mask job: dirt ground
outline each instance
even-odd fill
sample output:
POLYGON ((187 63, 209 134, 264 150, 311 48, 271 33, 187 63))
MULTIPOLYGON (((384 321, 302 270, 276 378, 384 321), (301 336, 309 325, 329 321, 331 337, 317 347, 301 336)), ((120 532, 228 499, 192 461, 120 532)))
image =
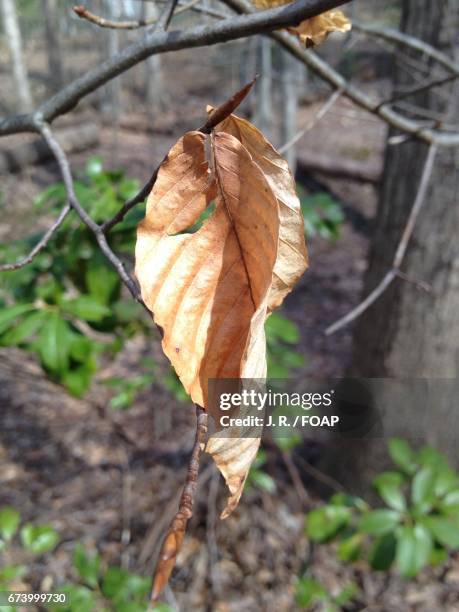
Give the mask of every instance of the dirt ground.
MULTIPOLYGON (((150 575, 169 517, 175 508, 194 434, 193 408, 174 399, 155 380, 126 413, 108 410, 109 391, 100 381, 110 375, 126 376, 134 371, 142 356, 151 355, 165 368, 157 340, 136 339, 131 341, 113 363, 104 363, 89 396, 83 400, 71 399, 61 388, 45 379, 33 357, 15 349, 0 349, 0 397, 1 407, 0 450, 0 504, 18 507, 25 519, 54 525, 62 538, 55 552, 32 562, 31 582, 22 587, 36 590, 46 584, 47 590, 73 577, 70 560, 76 540, 102 553, 105 561, 150 575)), ((275 477, 277 490, 273 496, 252 487, 245 492, 237 512, 224 522, 217 519, 224 502, 225 487, 206 458, 202 467, 195 515, 192 520, 165 600, 180 610, 224 612, 277 612, 298 610, 294 602, 294 578, 307 569, 333 592, 352 578, 361 588, 361 596, 347 609, 389 612, 459 611, 459 559, 454 558, 442 568, 424 570, 416 581, 403 581, 394 573, 385 578, 361 565, 346 567, 337 562, 332 547, 312 548, 303 533, 305 511, 320 501, 313 477, 299 470, 311 497, 305 506, 279 453, 269 448, 267 470, 275 477)), ((307 363, 298 376, 341 376, 349 359, 352 327, 326 338, 324 329, 359 301, 370 233, 347 220, 336 244, 319 239, 310 240, 310 268, 284 306, 285 313, 298 324, 302 334, 299 349, 307 363)), ((116 133, 107 125, 101 129, 99 147, 71 157, 75 173, 81 171, 89 154, 99 153, 111 166, 125 168, 127 175, 144 181, 177 137, 198 122, 206 102, 214 102, 204 78, 190 86, 186 116, 176 101, 162 115, 161 130, 150 134, 122 127, 116 133), (117 156, 113 157, 114 143, 118 143, 117 156)), ((341 99, 327 117, 302 139, 298 151, 305 149, 382 163, 385 128, 373 118, 341 99)), ((0 240, 27 234, 39 221, 29 212, 34 194, 57 178, 54 163, 28 168, 19 174, 1 177, 4 206, 0 226, 0 240)), ((325 186, 364 219, 370 222, 376 207, 376 189, 371 185, 320 177, 325 186)), ((300 126, 313 117, 323 100, 318 100, 300 109, 300 126)), ((170 99, 177 99, 181 85, 171 86, 170 99)), ((132 111, 130 118, 145 122, 145 115, 132 111)), ((14 561, 20 561, 21 551, 13 550, 14 561)), ((314 449, 303 449, 304 453, 314 458, 314 449)))

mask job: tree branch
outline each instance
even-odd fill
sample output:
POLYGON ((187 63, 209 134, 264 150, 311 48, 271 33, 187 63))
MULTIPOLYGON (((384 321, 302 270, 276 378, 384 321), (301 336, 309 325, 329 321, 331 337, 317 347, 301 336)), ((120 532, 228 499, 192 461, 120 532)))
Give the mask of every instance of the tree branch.
POLYGON ((52 225, 46 232, 39 242, 35 245, 28 255, 14 263, 4 264, 0 265, 0 272, 17 270, 32 262, 36 255, 44 249, 49 243, 58 229, 62 224, 71 209, 69 202, 62 209, 55 221, 52 225))
POLYGON ((360 304, 343 317, 328 327, 325 331, 325 335, 330 335, 352 322, 362 314, 383 294, 397 276, 407 281, 407 277, 400 270, 417 218, 425 200, 434 165, 437 149, 436 145, 431 145, 428 152, 424 166, 422 175, 416 197, 394 257, 392 267, 375 288, 360 304))
POLYGON ((455 75, 459 76, 459 65, 446 55, 434 47, 420 39, 397 30, 353 22, 353 28, 358 31, 362 32, 366 34, 378 37, 390 42, 398 44, 415 50, 430 57, 455 75))
MULTIPOLYGON (((78 5, 73 7, 73 11, 77 16, 103 28, 127 30, 139 29, 140 28, 155 24, 159 21, 158 17, 142 20, 118 21, 110 20, 97 15, 91 12, 83 5, 78 5)), ((174 15, 178 15, 192 8, 202 0, 192 0, 192 1, 179 7, 175 10, 174 15)))
MULTIPOLYGON (((387 106, 380 106, 379 102, 366 94, 360 89, 351 84, 329 64, 312 51, 304 49, 298 42, 296 38, 288 33, 275 31, 268 35, 275 40, 285 49, 336 89, 341 89, 343 94, 357 105, 372 113, 393 127, 425 142, 439 146, 459 146, 459 133, 448 134, 436 129, 429 128, 416 121, 407 118, 387 106)), ((238 13, 251 14, 255 10, 247 0, 221 0, 238 13)))
POLYGON ((0 121, 0 135, 37 131, 37 121, 50 123, 57 117, 73 109, 81 99, 107 82, 153 54, 211 45, 298 24, 302 21, 346 3, 351 0, 298 0, 291 4, 249 15, 233 17, 211 25, 200 25, 185 31, 154 31, 128 46, 117 55, 107 60, 74 81, 39 106, 35 113, 12 116, 0 121))
POLYGON ((194 496, 196 491, 199 469, 199 461, 202 447, 205 442, 207 432, 208 416, 204 410, 196 405, 196 432, 194 444, 188 467, 185 484, 181 496, 178 510, 171 522, 161 548, 157 565, 154 573, 151 600, 153 605, 162 591, 167 584, 171 573, 175 564, 177 555, 180 550, 188 521, 193 515, 194 496))
POLYGON ((75 211, 82 221, 94 234, 101 250, 112 264, 123 282, 129 290, 134 299, 146 308, 141 296, 136 282, 127 272, 119 259, 111 249, 101 228, 88 214, 81 205, 76 196, 70 166, 66 155, 62 148, 53 134, 49 125, 37 119, 34 125, 37 132, 40 132, 50 148, 58 164, 60 171, 66 190, 69 204, 75 211))

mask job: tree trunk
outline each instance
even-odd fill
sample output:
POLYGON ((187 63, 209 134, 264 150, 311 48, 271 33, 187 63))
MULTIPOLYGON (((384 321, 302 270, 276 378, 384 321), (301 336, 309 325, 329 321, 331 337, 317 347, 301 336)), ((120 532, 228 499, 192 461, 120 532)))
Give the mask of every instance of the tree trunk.
POLYGON ((62 54, 59 36, 59 27, 56 0, 42 0, 42 4, 45 21, 45 26, 48 61, 48 67, 51 85, 53 90, 56 91, 62 87, 64 81, 63 76, 64 73, 62 63, 63 54, 62 54))
POLYGON ((2 0, 2 8, 4 28, 10 50, 12 70, 16 95, 20 112, 31 112, 33 104, 26 67, 23 56, 21 35, 14 0, 2 0))
MULTIPOLYGON (((438 151, 425 203, 415 227, 402 268, 407 277, 427 283, 433 288, 431 294, 421 290, 416 284, 398 279, 357 321, 350 375, 358 377, 384 377, 402 379, 454 379, 459 375, 459 241, 457 235, 459 224, 459 175, 457 150, 445 148, 438 151)), ((427 145, 415 139, 393 146, 387 144, 383 177, 368 268, 364 284, 364 297, 372 290, 391 267, 393 257, 415 199, 428 149, 427 145)), ((418 443, 432 443, 457 464, 457 403, 451 395, 452 381, 431 381, 427 382, 434 391, 424 412, 417 409, 422 398, 419 385, 406 385, 397 402, 384 406, 382 437, 397 435, 410 437, 417 428, 419 435, 418 443)), ((431 2, 427 0, 404 0, 401 29, 449 52, 453 51, 453 42, 451 20, 458 21, 458 8, 453 9, 454 2, 431 2), (449 49, 443 46, 449 41, 449 49)), ((371 472, 382 467, 380 461, 386 447, 385 441, 369 440, 341 448, 340 475, 348 482, 358 478, 358 488, 366 490, 371 472)), ((442 114, 448 123, 457 123, 459 107, 459 88, 457 84, 443 97, 433 90, 411 97, 410 103, 442 114)), ((410 74, 397 69, 395 94, 413 85, 410 74)))

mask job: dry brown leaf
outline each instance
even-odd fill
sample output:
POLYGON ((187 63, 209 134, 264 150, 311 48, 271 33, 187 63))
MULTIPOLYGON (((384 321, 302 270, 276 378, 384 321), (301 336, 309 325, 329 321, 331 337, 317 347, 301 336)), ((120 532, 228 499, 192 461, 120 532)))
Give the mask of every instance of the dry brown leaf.
POLYGON ((268 307, 270 311, 278 307, 307 268, 308 262, 307 252, 304 237, 304 222, 294 180, 287 163, 257 128, 249 122, 235 115, 231 115, 224 121, 218 125, 216 129, 232 134, 243 144, 264 174, 278 202, 280 218, 278 253, 273 273, 273 280, 268 301, 268 307))
POLYGON ((248 349, 251 333, 264 333, 262 325, 251 329, 252 319, 258 310, 266 315, 267 295, 271 286, 272 270, 276 259, 279 228, 279 218, 277 202, 262 172, 239 141, 229 134, 217 133, 213 138, 215 178, 211 177, 205 156, 204 135, 191 131, 179 140, 160 169, 156 183, 148 199, 146 218, 139 226, 136 250, 136 273, 140 283, 143 298, 163 332, 163 348, 193 401, 207 409, 207 385, 210 378, 238 378, 259 360, 265 362, 265 358, 248 349), (214 197, 216 201, 215 211, 196 233, 175 235, 191 226, 214 197))
MULTIPOLYGON (((190 131, 174 145, 160 168, 156 182, 147 202, 146 219, 139 225, 136 252, 136 271, 144 300, 163 332, 163 348, 192 400, 215 416, 219 408, 208 404, 208 379, 266 379, 266 344, 264 324, 269 312, 280 304, 307 266, 307 254, 304 242, 303 221, 293 179, 286 162, 255 127, 232 114, 220 124, 211 136, 211 162, 206 161, 205 134, 190 131), (214 199, 217 207, 196 233, 183 233, 194 224, 214 199)), ((230 490, 230 496, 222 517, 227 517, 237 505, 250 467, 260 444, 260 430, 232 427, 216 433, 209 438, 205 450, 212 455, 230 490)))
MULTIPOLYGON (((297 26, 292 28, 288 28, 289 31, 297 35, 307 48, 318 45, 322 43, 330 33, 337 31, 342 32, 348 32, 351 28, 351 23, 341 10, 330 10, 319 15, 303 21, 297 26)), ((252 2, 257 8, 266 9, 285 5, 291 3, 293 0, 252 0, 252 2)))

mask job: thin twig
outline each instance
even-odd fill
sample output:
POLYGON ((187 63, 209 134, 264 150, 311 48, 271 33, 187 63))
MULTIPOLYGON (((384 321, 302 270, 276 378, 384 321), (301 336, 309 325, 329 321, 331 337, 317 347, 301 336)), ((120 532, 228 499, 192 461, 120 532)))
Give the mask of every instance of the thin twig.
POLYGON ((346 3, 351 0, 298 0, 290 4, 252 14, 228 18, 211 25, 198 25, 189 29, 170 32, 160 31, 149 32, 146 36, 134 42, 72 82, 56 94, 41 104, 37 111, 33 113, 11 116, 0 121, 0 135, 37 131, 36 117, 50 124, 55 118, 72 110, 80 100, 106 83, 152 55, 176 50, 200 47, 242 38, 255 34, 263 33, 280 28, 296 25, 302 21, 346 3))
POLYGON ((151 601, 154 604, 167 583, 176 561, 177 555, 181 547, 187 524, 193 513, 194 498, 198 480, 200 454, 206 438, 208 417, 207 413, 200 407, 196 405, 196 436, 188 467, 185 484, 181 496, 178 510, 170 524, 162 545, 157 565, 154 574, 151 601))
MULTIPOLYGON (((118 21, 110 20, 97 15, 91 12, 83 5, 78 5, 73 7, 73 11, 77 16, 103 28, 131 30, 149 26, 159 22, 159 17, 154 17, 142 20, 118 21)), ((179 7, 175 10, 174 14, 178 15, 192 8, 198 4, 201 0, 192 0, 192 1, 179 7)))
POLYGON ((368 35, 379 37, 387 41, 411 48, 436 60, 441 65, 459 77, 459 65, 445 54, 429 44, 415 37, 397 30, 364 24, 357 22, 353 22, 354 29, 368 35))
MULTIPOLYGON (((257 77, 243 87, 228 100, 211 112, 206 121, 198 130, 203 133, 209 134, 215 126, 229 116, 241 103, 248 94, 253 86, 257 77)), ((113 217, 101 224, 100 228, 102 233, 106 233, 115 225, 122 221, 126 214, 134 207, 138 204, 144 201, 152 189, 156 180, 160 167, 166 158, 163 159, 153 172, 150 178, 137 194, 123 204, 121 208, 113 217)))
POLYGON ((459 78, 459 74, 454 74, 446 76, 440 79, 430 80, 426 83, 416 86, 392 97, 379 103, 379 107, 386 105, 392 105, 406 98, 425 92, 434 88, 439 87, 443 85, 453 81, 459 78))
POLYGON ((0 265, 0 272, 17 270, 32 262, 36 255, 46 248, 58 229, 62 224, 71 209, 71 205, 67 202, 60 212, 54 223, 52 225, 46 232, 38 243, 33 248, 27 256, 13 263, 5 264, 0 265))
POLYGON ((50 148, 58 164, 60 171, 66 190, 69 203, 83 222, 94 234, 101 250, 112 264, 123 282, 129 290, 135 300, 146 307, 141 297, 137 284, 125 269, 123 264, 111 249, 101 228, 89 215, 81 205, 76 196, 74 188, 73 180, 68 159, 61 146, 53 134, 49 125, 36 118, 36 129, 40 132, 50 148))
POLYGON ((297 468, 292 458, 291 452, 289 450, 285 451, 281 451, 281 455, 289 473, 291 479, 301 503, 305 506, 309 505, 311 500, 309 494, 304 486, 297 468))
POLYGON ((436 145, 431 145, 427 155, 416 197, 393 259, 392 268, 388 271, 380 282, 363 301, 346 315, 328 327, 325 331, 326 336, 334 333, 356 319, 364 312, 383 294, 396 277, 404 278, 400 272, 400 268, 407 250, 408 246, 417 218, 425 200, 434 165, 437 149, 436 145))
MULTIPOLYGON (((422 141, 439 146, 457 146, 459 142, 459 133, 448 134, 438 129, 427 127, 420 122, 408 118, 387 106, 379 107, 379 102, 348 81, 328 63, 313 51, 302 46, 294 36, 285 32, 275 31, 266 35, 278 42, 285 49, 318 75, 335 89, 341 89, 343 94, 358 106, 374 114, 389 125, 422 141)), ((247 14, 252 14, 255 9, 247 0, 221 0, 238 13, 247 14)))
POLYGON ((173 16, 177 6, 178 0, 169 0, 159 17, 157 25, 157 28, 166 31, 168 27, 173 16))
POLYGON ((301 464, 303 469, 316 480, 326 485, 333 490, 340 492, 345 490, 344 486, 336 480, 327 474, 319 470, 303 458, 300 455, 297 459, 301 464))
POLYGON ((279 148, 278 152, 282 155, 298 142, 303 136, 320 122, 323 117, 328 113, 342 94, 342 89, 336 89, 310 121, 306 125, 303 129, 299 131, 296 135, 279 148))

